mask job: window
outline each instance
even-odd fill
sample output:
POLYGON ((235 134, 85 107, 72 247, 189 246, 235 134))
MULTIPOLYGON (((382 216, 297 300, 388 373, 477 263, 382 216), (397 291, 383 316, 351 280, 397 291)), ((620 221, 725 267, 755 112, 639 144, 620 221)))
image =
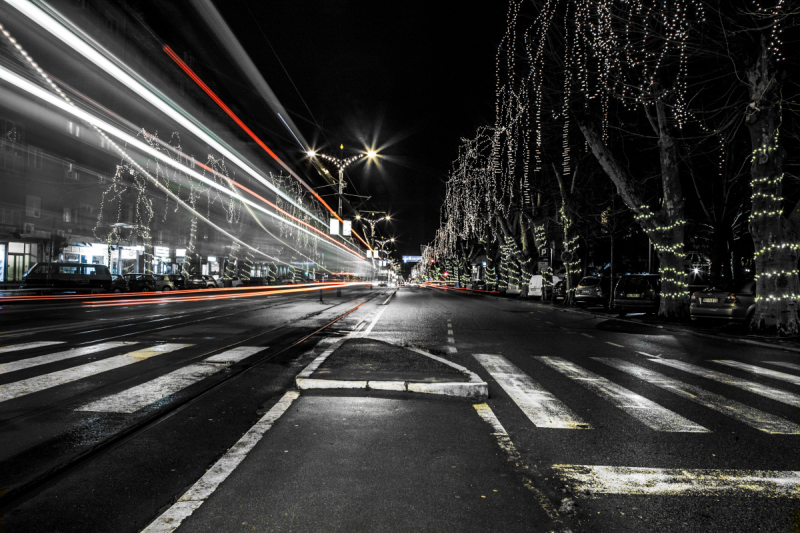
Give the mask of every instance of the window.
POLYGON ((66 223, 72 223, 74 219, 73 216, 72 209, 69 207, 64 206, 63 211, 63 221, 66 223))
POLYGON ((26 216, 28 217, 39 218, 41 215, 41 197, 30 195, 26 195, 26 216))
POLYGON ((69 134, 74 136, 80 138, 81 130, 80 125, 69 120, 67 128, 69 134))
POLYGON ((43 152, 36 148, 30 148, 28 152, 28 157, 27 164, 32 167, 36 169, 43 169, 43 152))
POLYGON ((62 274, 78 274, 78 271, 80 267, 76 265, 75 266, 71 265, 59 265, 59 273, 62 274))
POLYGON ((83 274, 86 275, 91 276, 95 276, 98 274, 97 269, 96 267, 90 267, 86 266, 88 267, 83 267, 83 274))

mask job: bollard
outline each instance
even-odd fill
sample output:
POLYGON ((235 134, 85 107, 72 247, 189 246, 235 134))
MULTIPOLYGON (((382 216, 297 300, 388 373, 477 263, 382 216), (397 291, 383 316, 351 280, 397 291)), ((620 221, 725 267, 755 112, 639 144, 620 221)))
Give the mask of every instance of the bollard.
POLYGON ((341 288, 337 288, 336 292, 336 296, 339 297, 341 297, 341 288))
POLYGON ((320 303, 324 303, 323 300, 323 291, 324 290, 320 289, 319 294, 319 299, 320 303))

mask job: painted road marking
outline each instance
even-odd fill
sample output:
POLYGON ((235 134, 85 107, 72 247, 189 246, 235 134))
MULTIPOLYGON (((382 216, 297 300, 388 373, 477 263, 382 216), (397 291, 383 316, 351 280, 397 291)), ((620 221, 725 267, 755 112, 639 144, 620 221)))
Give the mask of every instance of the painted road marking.
MULTIPOLYGON (((652 370, 620 359, 610 358, 592 358, 612 367, 641 379, 650 384, 711 409, 731 417, 756 429, 772 434, 800 434, 800 426, 786 420, 692 385, 684 383, 652 370)), ((652 360, 659 363, 663 360, 652 360)))
POLYGON ((115 341, 88 346, 65 351, 31 358, 8 363, 0 364, 0 374, 17 371, 41 365, 65 360, 107 350, 124 346, 128 346, 138 344, 135 342, 115 341))
POLYGON ((585 333, 582 333, 580 334, 586 337, 594 339, 595 337, 593 335, 585 333))
POLYGON ((796 394, 785 391, 772 387, 736 377, 729 374, 709 370, 699 366, 672 359, 658 359, 653 362, 667 366, 738 388, 791 406, 800 407, 800 396, 796 394))
POLYGON ((32 393, 37 392, 92 376, 99 373, 116 369, 159 355, 177 350, 186 347, 193 346, 190 344, 163 344, 112 357, 98 361, 35 377, 0 386, 0 402, 6 401, 32 393))
POLYGON ((800 371, 800 365, 794 363, 786 362, 779 362, 775 361, 777 362, 765 362, 768 364, 780 366, 794 370, 800 371))
POLYGON ((666 469, 658 468, 576 465, 553 465, 555 472, 566 481, 574 493, 691 496, 732 496, 786 498, 800 498, 800 472, 790 471, 730 470, 708 469, 666 469))
POLYGON ((660 355, 656 355, 645 353, 647 352, 638 351, 637 353, 638 353, 642 355, 653 358, 658 358, 662 356, 660 355))
POLYGON ((591 429, 591 427, 565 405, 509 361, 500 355, 482 354, 474 354, 475 357, 537 427, 548 428, 583 429, 591 429))
POLYGON ((177 370, 116 394, 105 397, 78 408, 76 411, 128 413, 133 413, 178 392, 203 379, 225 369, 225 364, 238 362, 258 352, 263 351, 267 347, 253 347, 241 346, 213 356, 204 360, 200 363, 188 365, 177 370))
POLYGON ((233 472, 266 433, 300 395, 298 391, 289 391, 232 447, 172 506, 141 532, 144 533, 170 533, 176 530, 181 524, 185 520, 207 500, 227 477, 233 472))
POLYGON ((53 345, 58 344, 62 344, 66 341, 38 341, 40 342, 35 342, 5 346, 0 347, 0 354, 23 350, 32 349, 40 347, 53 345))
POLYGON ((669 432, 709 432, 709 430, 665 408, 650 400, 627 389, 599 375, 584 369, 573 363, 561 358, 544 356, 537 359, 585 387, 654 430, 669 432))
POLYGON ((369 326, 364 330, 363 334, 364 336, 370 334, 377 322, 388 307, 382 307, 373 320, 369 326))
POLYGON ((606 341, 607 344, 617 347, 624 348, 624 346, 619 344, 614 343, 609 341, 606 341))
POLYGON ((791 383, 795 385, 800 385, 800 377, 773 370, 739 362, 730 360, 714 360, 713 362, 752 373, 791 383))

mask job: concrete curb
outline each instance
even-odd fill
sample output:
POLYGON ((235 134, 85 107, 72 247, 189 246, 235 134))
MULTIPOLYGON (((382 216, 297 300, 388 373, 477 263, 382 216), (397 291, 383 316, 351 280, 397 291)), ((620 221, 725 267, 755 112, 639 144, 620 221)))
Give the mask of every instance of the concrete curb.
MULTIPOLYGON (((628 323, 642 325, 671 332, 681 332, 700 337, 716 339, 738 344, 745 344, 791 352, 794 353, 800 353, 800 347, 795 347, 750 339, 732 337, 720 334, 715 334, 700 332, 693 329, 669 327, 669 325, 657 325, 616 316, 601 315, 587 310, 569 308, 557 309, 532 300, 520 300, 525 303, 538 306, 565 312, 575 313, 593 316, 599 318, 617 320, 628 323)), ((481 294, 478 296, 485 296, 509 300, 511 299, 501 295, 487 294, 481 294)), ((462 292, 459 294, 474 294, 467 292, 462 292)), ((514 301, 520 301, 518 298, 514 301)))
POLYGON ((399 347, 413 351, 456 369, 465 374, 469 377, 469 382, 441 382, 437 383, 408 381, 399 381, 335 380, 310 378, 311 376, 327 358, 335 352, 350 336, 337 340, 325 350, 295 377, 295 385, 298 390, 330 390, 355 389, 381 391, 392 391, 440 395, 463 398, 478 402, 485 401, 488 397, 488 384, 481 379, 478 375, 462 366, 419 349, 400 346, 399 347))

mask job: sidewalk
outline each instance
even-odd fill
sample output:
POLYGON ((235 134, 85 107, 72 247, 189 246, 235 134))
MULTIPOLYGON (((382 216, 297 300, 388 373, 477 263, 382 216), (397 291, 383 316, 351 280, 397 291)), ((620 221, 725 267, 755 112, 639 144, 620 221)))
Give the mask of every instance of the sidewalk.
POLYGON ((243 531, 274 532, 393 532, 426 531, 449 532, 530 532, 564 530, 552 505, 520 471, 521 466, 499 445, 501 428, 495 427, 480 412, 491 410, 484 404, 475 405, 473 398, 486 399, 485 384, 467 369, 425 352, 356 336, 322 340, 313 351, 316 359, 297 377, 298 391, 288 391, 250 431, 173 505, 146 528, 145 533, 243 531))

